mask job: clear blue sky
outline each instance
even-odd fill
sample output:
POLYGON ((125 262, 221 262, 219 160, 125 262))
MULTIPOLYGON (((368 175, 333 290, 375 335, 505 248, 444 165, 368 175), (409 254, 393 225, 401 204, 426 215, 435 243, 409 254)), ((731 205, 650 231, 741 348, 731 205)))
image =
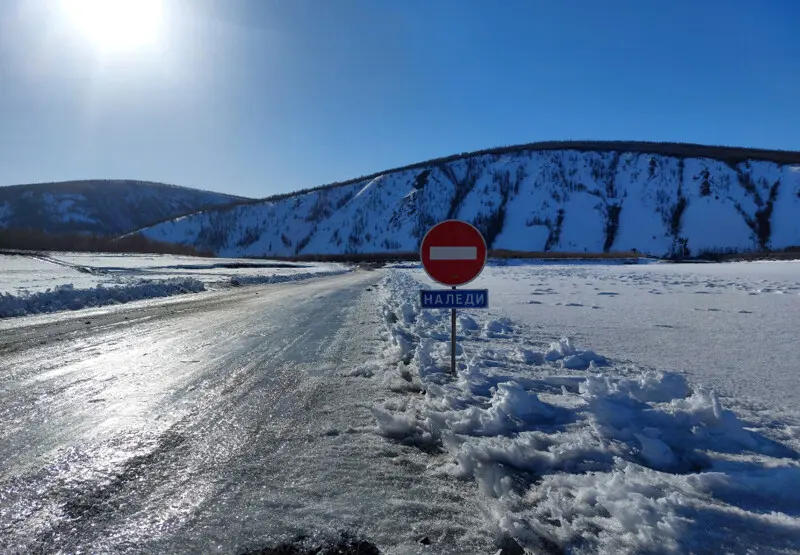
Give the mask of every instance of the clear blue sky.
POLYGON ((328 183, 452 153, 541 140, 586 139, 678 141, 800 150, 800 3, 796 0, 581 0, 552 1, 416 0, 164 0, 157 40, 137 49, 119 50, 91 43, 56 0, 0 0, 0 185, 85 178, 138 178, 257 197, 328 183))

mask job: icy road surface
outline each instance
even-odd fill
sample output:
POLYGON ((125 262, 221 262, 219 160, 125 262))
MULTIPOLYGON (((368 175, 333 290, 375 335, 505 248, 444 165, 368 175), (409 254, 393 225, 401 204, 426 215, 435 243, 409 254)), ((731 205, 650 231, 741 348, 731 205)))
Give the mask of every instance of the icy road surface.
POLYGON ((426 549, 418 540, 428 536, 439 552, 494 552, 493 539, 485 529, 470 484, 442 478, 442 484, 419 479, 428 455, 415 449, 398 449, 377 434, 370 406, 383 398, 384 387, 354 369, 386 347, 377 335, 378 312, 372 285, 381 278, 378 272, 356 272, 306 283, 243 288, 188 301, 118 307, 14 320, 0 334, 0 553, 238 553, 269 547, 298 535, 361 534, 386 551, 426 549))

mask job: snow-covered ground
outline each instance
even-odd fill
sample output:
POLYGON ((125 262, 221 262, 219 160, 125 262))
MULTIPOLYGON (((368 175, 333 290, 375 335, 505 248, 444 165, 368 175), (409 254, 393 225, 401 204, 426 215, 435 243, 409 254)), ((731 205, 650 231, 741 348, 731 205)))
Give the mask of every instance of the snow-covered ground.
POLYGON ((344 272, 346 268, 339 264, 311 263, 297 264, 262 260, 205 258, 170 255, 135 255, 75 253, 51 253, 39 255, 0 255, 0 318, 66 310, 218 289, 234 286, 285 282, 344 272))
POLYGON ((747 399, 772 408, 800 407, 800 373, 797 369, 800 307, 800 261, 716 264, 578 265, 528 265, 490 268, 470 286, 491 289, 491 313, 509 317, 543 333, 566 334, 579 343, 640 365, 687 373, 690 378, 715 388, 719 393, 743 402, 747 399))
POLYGON ((571 553, 712 552, 800 553, 800 377, 797 371, 797 317, 800 313, 800 264, 767 262, 717 265, 565 265, 519 264, 489 267, 470 287, 490 289, 490 310, 463 311, 458 318, 458 376, 449 376, 449 311, 421 311, 418 302, 418 289, 435 287, 420 268, 392 269, 380 288, 388 351, 373 367, 355 370, 384 379, 388 397, 373 409, 379 431, 390 440, 420 447, 432 456, 424 475, 475 481, 489 524, 537 553, 559 547, 571 553))

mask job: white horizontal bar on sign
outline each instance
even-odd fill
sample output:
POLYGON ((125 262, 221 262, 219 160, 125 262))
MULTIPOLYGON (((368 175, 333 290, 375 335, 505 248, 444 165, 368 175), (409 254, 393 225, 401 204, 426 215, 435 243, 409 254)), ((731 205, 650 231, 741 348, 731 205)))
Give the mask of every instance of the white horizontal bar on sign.
POLYGON ((439 246, 437 247, 431 246, 429 254, 431 260, 475 260, 478 258, 477 247, 473 246, 439 246))

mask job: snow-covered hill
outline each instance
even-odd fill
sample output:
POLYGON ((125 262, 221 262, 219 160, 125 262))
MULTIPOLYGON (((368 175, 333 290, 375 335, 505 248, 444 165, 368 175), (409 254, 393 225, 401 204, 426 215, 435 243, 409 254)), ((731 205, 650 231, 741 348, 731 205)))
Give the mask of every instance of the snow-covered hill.
POLYGON ((412 166, 353 181, 254 203, 210 210, 154 225, 143 232, 152 239, 186 244, 227 256, 415 251, 427 228, 450 217, 469 221, 482 230, 491 248, 521 251, 621 251, 633 249, 655 255, 721 249, 781 248, 800 244, 800 153, 784 153, 688 145, 646 144, 594 143, 569 145, 527 145, 453 157, 412 166))
POLYGON ((65 233, 88 232, 106 235, 119 235, 161 221, 206 208, 240 202, 245 199, 228 195, 150 182, 131 181, 89 180, 68 182, 23 185, 0 187, 0 228, 30 228, 51 233, 65 233))

